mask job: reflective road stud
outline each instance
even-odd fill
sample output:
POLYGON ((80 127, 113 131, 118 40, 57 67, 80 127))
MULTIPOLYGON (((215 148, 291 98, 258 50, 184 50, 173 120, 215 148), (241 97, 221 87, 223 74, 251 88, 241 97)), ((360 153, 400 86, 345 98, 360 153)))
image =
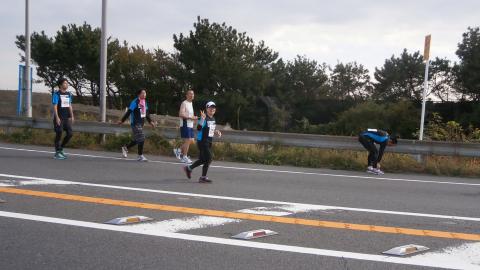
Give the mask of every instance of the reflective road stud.
POLYGON ((251 231, 243 232, 236 235, 232 236, 232 238, 246 240, 254 239, 272 235, 275 235, 279 233, 270 230, 262 229, 258 229, 260 230, 255 230, 251 231))
POLYGON ((149 217, 143 216, 129 216, 127 217, 116 218, 109 221, 105 222, 106 224, 119 225, 125 225, 138 223, 142 222, 151 221, 155 219, 149 217))
POLYGON ((425 251, 430 249, 428 247, 412 244, 409 245, 406 245, 398 247, 393 248, 384 252, 382 252, 383 254, 399 256, 404 256, 420 252, 425 251))

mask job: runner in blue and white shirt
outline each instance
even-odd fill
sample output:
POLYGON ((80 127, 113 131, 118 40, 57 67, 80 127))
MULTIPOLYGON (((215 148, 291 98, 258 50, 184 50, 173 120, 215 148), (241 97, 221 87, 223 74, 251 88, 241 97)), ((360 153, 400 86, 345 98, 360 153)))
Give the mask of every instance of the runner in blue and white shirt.
POLYGON ((198 122, 197 127, 198 132, 197 135, 197 144, 199 151, 199 159, 192 164, 184 167, 184 171, 189 179, 191 178, 191 173, 193 169, 203 164, 202 171, 202 175, 199 179, 199 183, 211 183, 212 181, 207 176, 208 169, 210 164, 212 160, 212 156, 211 149, 214 135, 221 137, 221 132, 216 129, 216 124, 215 120, 214 115, 216 111, 216 105, 212 100, 206 104, 206 114, 201 110, 201 117, 198 122))
POLYGON ((54 158, 62 160, 66 158, 63 149, 72 137, 73 135, 72 129, 72 125, 74 122, 74 118, 72 102, 73 98, 71 93, 67 91, 69 86, 68 81, 64 78, 60 78, 57 83, 59 90, 54 92, 52 96, 53 114, 53 120, 54 130, 56 134, 54 141, 55 147, 55 153, 54 158), (60 143, 63 131, 67 132, 62 142, 60 143))
POLYGON ((128 149, 136 145, 138 149, 138 161, 149 161, 143 154, 144 143, 145 139, 145 135, 143 129, 145 118, 153 128, 157 125, 150 117, 149 109, 146 100, 146 89, 141 89, 137 91, 137 97, 131 102, 127 111, 122 118, 117 124, 122 124, 126 119, 130 117, 130 122, 132 130, 133 137, 131 142, 127 145, 121 147, 123 157, 126 158, 128 154, 128 149))

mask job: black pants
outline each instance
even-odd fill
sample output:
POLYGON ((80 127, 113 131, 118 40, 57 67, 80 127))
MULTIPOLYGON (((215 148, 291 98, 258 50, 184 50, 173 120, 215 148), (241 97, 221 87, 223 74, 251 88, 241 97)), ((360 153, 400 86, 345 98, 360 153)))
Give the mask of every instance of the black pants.
POLYGON ((54 121, 53 119, 54 125, 54 130, 56 134, 54 144, 55 142, 55 151, 61 151, 69 141, 73 135, 70 118, 66 118, 68 119, 61 119, 61 122, 59 126, 54 118, 54 121), (66 133, 66 134, 62 142, 63 143, 60 143, 63 131, 67 132, 66 133))
POLYGON ((371 166, 375 168, 377 167, 378 159, 378 149, 377 149, 373 140, 365 136, 359 135, 359 141, 364 147, 366 149, 369 151, 368 160, 368 166, 371 166))
POLYGON ((126 149, 128 149, 136 145, 138 145, 138 156, 143 155, 144 141, 140 142, 138 142, 134 140, 133 140, 127 145, 124 146, 128 148, 126 149))
POLYGON ((132 126, 132 132, 133 138, 131 142, 127 145, 125 145, 127 148, 128 149, 136 145, 138 145, 138 155, 143 155, 144 143, 145 139, 145 135, 143 129, 143 125, 141 124, 137 124, 132 126))
POLYGON ((190 167, 192 170, 197 167, 203 164, 202 171, 202 175, 204 178, 207 174, 210 163, 211 164, 212 160, 212 156, 211 149, 212 143, 207 143, 197 142, 197 146, 199 150, 199 159, 193 163, 190 167))

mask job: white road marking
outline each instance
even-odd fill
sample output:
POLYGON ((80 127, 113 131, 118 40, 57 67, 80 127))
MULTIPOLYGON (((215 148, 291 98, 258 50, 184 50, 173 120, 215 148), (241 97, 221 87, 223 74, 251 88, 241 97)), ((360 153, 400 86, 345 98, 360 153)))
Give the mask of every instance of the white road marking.
MULTIPOLYGON (((204 216, 192 216, 194 217, 181 218, 138 224, 134 224, 132 225, 147 231, 156 231, 177 232, 197 229, 201 229, 218 226, 222 226, 231 223, 239 223, 243 221, 239 219, 224 218, 204 216)), ((279 216, 284 216, 291 215, 296 213, 313 211, 319 209, 316 207, 300 207, 292 205, 280 205, 282 206, 264 207, 258 207, 238 210, 237 212, 262 215, 279 216)))
POLYGON ((263 215, 274 216, 285 216, 293 214, 294 213, 288 212, 282 212, 270 210, 266 207, 258 207, 256 208, 248 209, 244 209, 237 211, 239 212, 249 214, 263 215))
POLYGON ((201 194, 180 192, 130 187, 122 186, 98 184, 82 182, 67 181, 61 180, 16 175, 6 174, 0 174, 0 177, 20 179, 36 180, 39 181, 46 180, 53 184, 64 185, 72 184, 84 186, 96 187, 143 192, 187 196, 200 198, 204 198, 224 200, 248 202, 279 205, 289 205, 301 208, 311 208, 324 211, 329 210, 341 210, 358 212, 362 212, 384 214, 409 216, 431 218, 455 220, 473 221, 478 222, 480 221, 480 217, 472 217, 456 216, 409 212, 393 211, 373 209, 356 208, 336 206, 322 205, 300 203, 280 201, 255 199, 225 196, 201 194))
POLYGON ((237 211, 238 212, 245 213, 262 215, 277 216, 285 216, 298 213, 303 213, 313 211, 323 211, 327 209, 323 206, 309 205, 279 205, 281 206, 267 207, 259 207, 244 209, 237 211))
POLYGON ((448 247, 440 251, 424 253, 415 257, 420 259, 424 259, 428 261, 436 261, 442 264, 447 263, 453 263, 457 265, 461 265, 465 262, 472 268, 468 268, 466 264, 464 269, 480 269, 480 242, 474 243, 468 243, 455 247, 448 247), (471 267, 474 266, 475 268, 471 267))
POLYGON ((102 230, 122 232, 183 240, 232 246, 253 248, 303 254, 307 254, 340 258, 387 263, 441 268, 456 269, 479 269, 478 265, 472 264, 466 261, 462 262, 457 261, 453 262, 451 261, 439 262, 436 260, 430 260, 426 258, 411 257, 405 258, 392 257, 388 256, 359 253, 294 246, 247 241, 205 236, 157 231, 140 230, 133 226, 127 227, 81 221, 18 213, 10 212, 0 211, 0 217, 12 218, 26 220, 49 223, 102 230))
POLYGON ((61 183, 56 180, 40 179, 32 180, 34 179, 26 181, 24 180, 0 180, 0 187, 7 187, 20 186, 41 185, 72 185, 76 183, 68 181, 64 181, 61 183))
MULTIPOLYGON (((413 179, 395 178, 390 178, 370 176, 349 175, 339 174, 320 173, 310 172, 295 171, 283 170, 263 169, 255 168, 239 167, 227 166, 213 165, 209 167, 228 169, 234 170, 256 171, 267 172, 279 173, 294 174, 304 175, 325 176, 347 178, 353 178, 369 180, 386 181, 410 182, 430 184, 445 184, 450 185, 473 186, 479 186, 480 188, 480 183, 452 182, 442 181, 420 180, 413 179)), ((94 155, 83 154, 67 153, 67 155, 72 156, 86 157, 106 159, 121 160, 125 160, 132 161, 136 159, 128 159, 117 157, 94 155)), ((50 151, 29 149, 6 147, 0 147, 0 149, 9 150, 32 152, 53 154, 54 152, 50 151)), ((156 163, 178 165, 184 165, 184 163, 153 160, 149 160, 150 163, 156 163)))
POLYGON ((152 222, 139 224, 130 225, 141 231, 147 233, 154 233, 159 231, 166 232, 177 232, 198 229, 202 229, 210 227, 219 226, 225 225, 229 223, 237 223, 242 221, 238 219, 221 218, 219 217, 199 216, 195 216, 193 217, 183 218, 164 220, 156 222, 152 222))

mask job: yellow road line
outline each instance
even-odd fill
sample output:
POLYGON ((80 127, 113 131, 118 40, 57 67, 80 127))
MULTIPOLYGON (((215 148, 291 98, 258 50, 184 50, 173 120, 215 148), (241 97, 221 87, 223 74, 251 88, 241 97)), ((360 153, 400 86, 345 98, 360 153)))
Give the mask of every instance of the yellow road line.
POLYGON ((327 221, 306 219, 286 217, 280 217, 264 215, 252 214, 224 211, 185 207, 129 201, 111 199, 94 197, 74 195, 48 192, 2 187, 0 192, 20 195, 24 195, 73 201, 85 202, 108 205, 147 209, 172 212, 219 217, 248 220, 269 222, 317 227, 354 230, 359 231, 375 232, 407 235, 422 236, 440 238, 457 239, 475 241, 480 241, 480 234, 476 234, 460 233, 443 231, 425 230, 395 227, 369 225, 365 224, 359 224, 327 221))

